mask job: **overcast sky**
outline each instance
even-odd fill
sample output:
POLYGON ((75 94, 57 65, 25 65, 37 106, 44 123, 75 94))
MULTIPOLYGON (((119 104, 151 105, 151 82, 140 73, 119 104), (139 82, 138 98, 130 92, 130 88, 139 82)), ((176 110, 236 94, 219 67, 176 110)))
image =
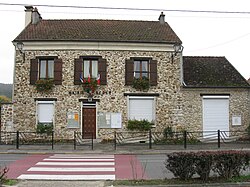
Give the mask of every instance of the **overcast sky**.
MULTIPOLYGON (((183 42, 184 49, 183 54, 187 56, 225 56, 242 75, 246 79, 250 78, 250 60, 249 56, 250 52, 250 13, 239 14, 205 13, 176 12, 172 11, 164 11, 166 20, 183 42)), ((38 9, 43 19, 117 19, 140 20, 153 20, 157 21, 160 14, 161 10, 187 10, 202 11, 200 10, 217 11, 250 12, 250 0, 156 0, 152 1, 146 0, 75 0, 68 1, 54 0, 44 0, 40 1, 34 0, 0 0, 0 3, 14 3, 34 5, 56 5, 104 7, 134 8, 157 9, 159 11, 125 10, 93 9, 73 8, 53 8, 38 6, 38 9)), ((0 57, 1 61, 0 74, 0 83, 13 83, 14 55, 14 47, 11 41, 24 29, 25 14, 23 6, 10 6, 0 5, 0 19, 1 31, 0 38, 1 44, 0 57)))

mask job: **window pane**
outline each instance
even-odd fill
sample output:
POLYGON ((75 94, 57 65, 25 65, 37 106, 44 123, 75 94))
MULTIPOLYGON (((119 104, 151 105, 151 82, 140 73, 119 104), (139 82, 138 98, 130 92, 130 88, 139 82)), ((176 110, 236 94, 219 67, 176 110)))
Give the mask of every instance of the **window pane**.
POLYGON ((84 71, 84 78, 87 78, 90 74, 90 61, 88 60, 84 60, 83 73, 84 71))
POLYGON ((42 79, 46 78, 46 60, 41 60, 40 63, 40 78, 42 79))
POLYGON ((142 61, 142 71, 148 71, 148 61, 142 61))
POLYGON ((148 78, 148 74, 149 73, 145 72, 143 74, 142 72, 142 77, 144 77, 148 78))
POLYGON ((91 74, 92 78, 97 78, 98 72, 98 61, 96 60, 92 60, 92 76, 91 74))
POLYGON ((140 61, 134 61, 134 71, 140 71, 140 61))
POLYGON ((48 78, 54 78, 54 60, 48 60, 48 78))
POLYGON ((140 78, 140 73, 138 72, 134 72, 134 77, 136 78, 140 78))

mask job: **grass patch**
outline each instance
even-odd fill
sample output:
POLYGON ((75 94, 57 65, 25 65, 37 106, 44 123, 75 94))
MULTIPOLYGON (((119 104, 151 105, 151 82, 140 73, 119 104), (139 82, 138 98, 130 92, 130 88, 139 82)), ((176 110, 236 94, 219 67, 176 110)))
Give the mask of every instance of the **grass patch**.
POLYGON ((8 179, 4 180, 4 184, 3 182, 4 185, 12 186, 17 184, 18 182, 18 180, 8 179))

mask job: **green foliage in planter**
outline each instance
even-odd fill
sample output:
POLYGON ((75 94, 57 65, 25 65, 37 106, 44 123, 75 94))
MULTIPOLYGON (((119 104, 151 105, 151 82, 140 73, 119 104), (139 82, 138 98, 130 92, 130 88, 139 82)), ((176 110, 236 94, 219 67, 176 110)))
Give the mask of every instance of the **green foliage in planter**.
POLYGON ((164 134, 164 138, 168 139, 169 138, 173 138, 174 134, 173 129, 172 131, 172 127, 169 126, 165 128, 163 132, 164 134))
POLYGON ((52 89, 54 85, 54 80, 52 79, 40 79, 36 81, 35 86, 36 86, 36 90, 39 92, 46 92, 52 89))
POLYGON ((130 130, 146 131, 150 130, 154 124, 154 123, 148 121, 144 119, 145 120, 129 120, 128 122, 127 129, 130 130))
POLYGON ((98 84, 98 81, 94 78, 88 79, 90 78, 84 78, 82 82, 82 85, 84 92, 90 93, 94 93, 97 88, 98 84))
POLYGON ((134 78, 132 85, 133 88, 141 90, 148 90, 150 85, 149 83, 149 79, 147 77, 144 77, 140 78, 134 78))
POLYGON ((53 128, 53 123, 38 123, 37 126, 36 132, 40 134, 45 133, 49 134, 47 135, 52 134, 53 128))
POLYGON ((249 139, 250 137, 250 123, 246 129, 249 139))

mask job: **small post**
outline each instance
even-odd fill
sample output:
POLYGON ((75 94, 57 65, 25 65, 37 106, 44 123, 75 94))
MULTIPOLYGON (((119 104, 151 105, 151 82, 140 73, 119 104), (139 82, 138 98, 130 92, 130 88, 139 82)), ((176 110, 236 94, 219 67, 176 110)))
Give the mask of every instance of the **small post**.
POLYGON ((220 148, 220 130, 218 130, 218 148, 220 148))
POLYGON ((74 131, 74 150, 76 150, 76 131, 74 131))
POLYGON ((117 148, 116 135, 116 131, 114 131, 114 150, 118 149, 117 148))
POLYGON ((187 146, 187 132, 186 129, 183 133, 184 139, 184 147, 186 150, 187 146))
POLYGON ((52 136, 51 140, 52 138, 52 151, 54 148, 54 131, 52 129, 52 134, 51 134, 52 136))
POLYGON ((93 138, 93 131, 91 134, 92 138, 91 136, 92 140, 91 144, 92 142, 91 148, 92 146, 92 151, 93 149, 93 143, 94 145, 93 138))
POLYGON ((19 131, 17 131, 16 134, 16 149, 19 149, 19 131))
POLYGON ((150 128, 149 133, 149 149, 152 149, 152 132, 150 128))

